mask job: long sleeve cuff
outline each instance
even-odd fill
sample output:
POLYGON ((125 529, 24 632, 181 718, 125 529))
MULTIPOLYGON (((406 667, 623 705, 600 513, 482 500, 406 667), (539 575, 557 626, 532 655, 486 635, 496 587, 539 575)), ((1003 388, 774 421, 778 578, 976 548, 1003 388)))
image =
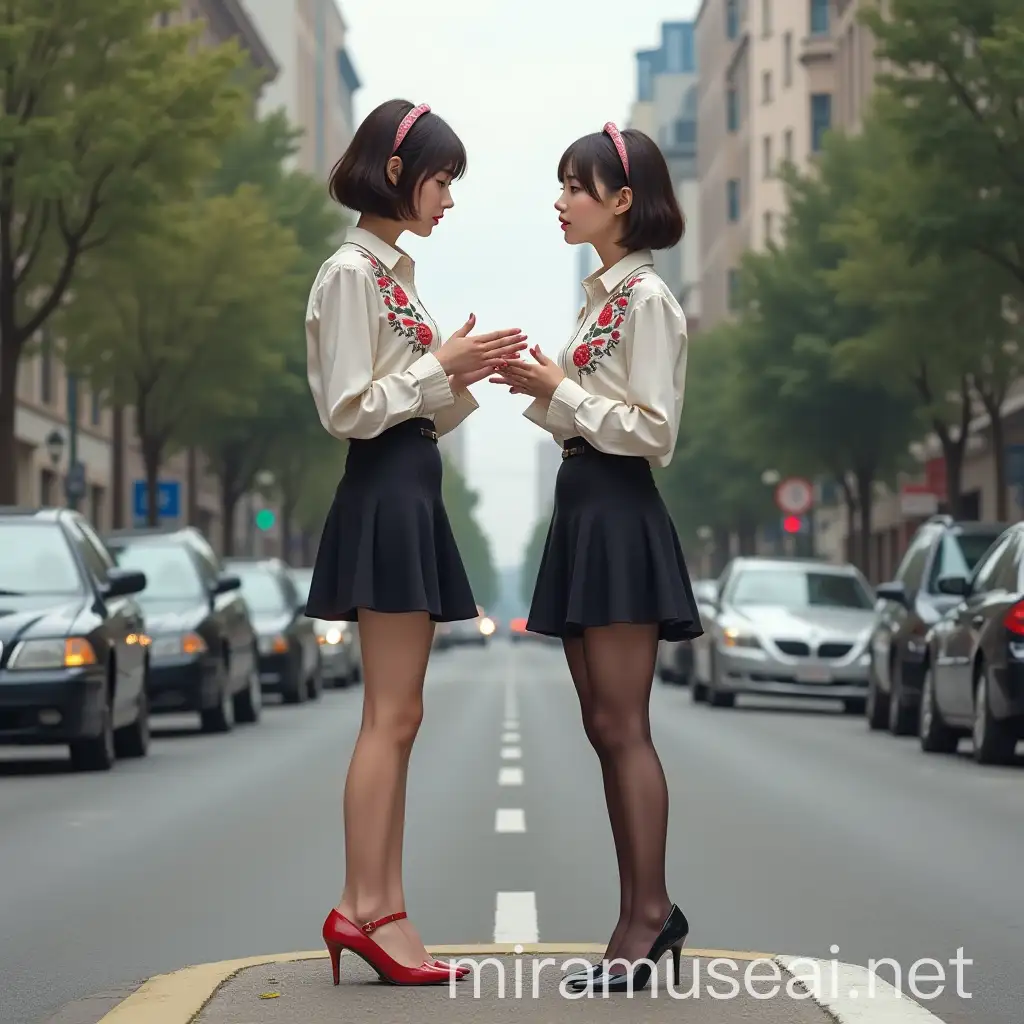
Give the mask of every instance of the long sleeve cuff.
POLYGON ((408 372, 419 382, 423 400, 422 412, 427 415, 432 415, 454 404, 456 398, 452 393, 447 373, 435 356, 431 353, 425 353, 413 363, 408 372))
POLYGON ((545 430, 548 429, 547 419, 549 402, 540 399, 536 399, 525 409, 522 415, 535 424, 545 430))
POLYGON ((584 388, 566 376, 557 386, 549 403, 547 415, 547 427, 557 436, 569 437, 578 432, 575 416, 577 410, 589 394, 584 388))
POLYGON ((478 402, 467 388, 454 393, 454 404, 440 411, 434 417, 436 432, 442 436, 453 430, 463 422, 468 416, 479 408, 478 402))

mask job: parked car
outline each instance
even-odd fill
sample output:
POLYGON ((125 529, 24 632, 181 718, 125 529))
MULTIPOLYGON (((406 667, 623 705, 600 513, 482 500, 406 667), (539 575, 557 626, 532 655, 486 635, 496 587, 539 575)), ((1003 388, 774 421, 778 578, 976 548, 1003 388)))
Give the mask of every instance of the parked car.
POLYGON ((280 693, 285 703, 298 703, 321 696, 323 685, 322 659, 312 620, 305 615, 305 597, 297 591, 285 563, 278 558, 233 558, 226 560, 227 570, 238 576, 241 583, 241 593, 249 609, 258 639, 258 666, 263 692, 280 693))
POLYGON ((875 588, 879 603, 870 641, 871 660, 866 714, 869 727, 876 730, 886 728, 894 735, 911 735, 917 727, 919 704, 924 677, 927 631, 959 600, 957 595, 942 593, 937 586, 941 577, 968 577, 982 556, 1006 528, 1005 524, 957 521, 946 515, 936 515, 925 522, 916 532, 893 580, 875 588))
POLYGON ((867 689, 868 652, 867 641, 873 617, 874 597, 866 580, 853 565, 834 565, 814 560, 742 557, 731 560, 719 580, 718 594, 703 625, 710 641, 707 677, 693 680, 694 698, 718 707, 733 706, 737 694, 840 699, 848 712, 863 713, 867 689))
MULTIPOLYGON (((660 679, 665 682, 689 685, 694 674, 696 646, 692 641, 673 641, 661 640, 658 647, 656 670, 660 679)), ((713 580, 697 580, 692 583, 693 594, 698 606, 714 600, 717 593, 717 583, 713 580)))
POLYGON ((928 752, 954 752, 962 735, 972 735, 975 759, 982 763, 1000 763, 1012 760, 1017 742, 1024 738, 1024 524, 1019 523, 1008 528, 979 560, 970 575, 941 575, 936 583, 939 590, 956 602, 927 633, 918 731, 922 748, 928 752))
POLYGON ((1 509, 0 514, 0 744, 68 744, 74 770, 109 770, 118 758, 145 757, 150 741, 146 680, 148 661, 142 610, 136 596, 147 586, 144 573, 118 567, 106 546, 82 515, 66 509, 1 509))
MULTIPOLYGON (((313 618, 313 629, 320 645, 324 685, 342 686, 358 682, 362 676, 362 665, 359 632, 356 623, 341 621, 330 621, 313 618)), ((312 576, 312 568, 291 568, 289 571, 296 589, 303 601, 307 600, 312 576)))
POLYGON ((216 553, 202 534, 193 527, 115 531, 107 535, 107 543, 121 567, 145 572, 148 586, 139 597, 145 616, 151 666, 146 690, 153 713, 197 712, 203 732, 228 732, 238 723, 256 723, 261 716, 262 698, 256 659, 256 638, 246 605, 239 591, 240 579, 225 572, 216 553))

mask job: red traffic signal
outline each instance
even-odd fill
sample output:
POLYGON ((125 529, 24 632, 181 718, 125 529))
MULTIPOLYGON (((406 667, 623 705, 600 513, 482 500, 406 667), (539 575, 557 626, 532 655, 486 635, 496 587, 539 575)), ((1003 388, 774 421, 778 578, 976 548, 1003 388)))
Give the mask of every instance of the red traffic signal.
POLYGON ((782 523, 783 529, 786 533, 793 534, 800 533, 802 526, 802 518, 794 515, 789 515, 784 518, 782 523))

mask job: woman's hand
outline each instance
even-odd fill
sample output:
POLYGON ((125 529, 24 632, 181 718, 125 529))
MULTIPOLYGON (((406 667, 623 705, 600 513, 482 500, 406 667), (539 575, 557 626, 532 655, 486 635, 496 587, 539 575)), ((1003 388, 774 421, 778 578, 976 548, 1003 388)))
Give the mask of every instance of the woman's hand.
POLYGON ((520 362, 510 363, 500 371, 500 376, 490 377, 490 382, 509 385, 511 394, 525 394, 538 399, 549 400, 565 375, 560 367, 543 354, 537 345, 529 350, 536 362, 532 363, 520 362))
MULTIPOLYGON (((449 377, 450 386, 453 393, 457 393, 482 380, 494 371, 491 366, 487 365, 472 373, 464 374, 454 374, 449 377)), ((518 359, 518 354, 514 354, 509 358, 514 359, 518 359)), ((499 367, 499 372, 504 364, 504 361, 499 367)))
POLYGON ((500 368, 501 364, 517 356, 518 352, 526 348, 526 336, 517 328, 497 331, 477 336, 469 334, 476 322, 475 314, 471 314, 467 321, 436 353, 436 357, 449 377, 465 378, 478 374, 475 379, 480 380, 488 373, 500 368))

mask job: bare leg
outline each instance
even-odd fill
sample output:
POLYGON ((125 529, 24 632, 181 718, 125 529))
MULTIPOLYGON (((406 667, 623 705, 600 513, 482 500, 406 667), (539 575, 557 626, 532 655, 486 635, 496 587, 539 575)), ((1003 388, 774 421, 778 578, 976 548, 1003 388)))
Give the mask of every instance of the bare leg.
POLYGON ((583 643, 588 682, 593 703, 592 722, 596 744, 603 762, 607 761, 622 803, 627 865, 631 876, 631 915, 616 955, 631 962, 646 957, 671 908, 665 877, 668 810, 668 792, 665 774, 651 739, 649 709, 658 641, 657 628, 652 625, 618 624, 585 630, 583 643))
POLYGON ((629 923, 632 899, 631 886, 632 882, 625 826, 625 812, 610 759, 604 755, 594 730, 594 702, 592 688, 589 682, 582 638, 568 638, 562 641, 566 659, 579 699, 584 730, 600 760, 605 795, 617 861, 620 890, 620 906, 619 917, 606 948, 605 957, 612 960, 619 955, 617 951, 629 923))
MULTIPOLYGON (((397 883, 390 876, 396 866, 401 870, 401 857, 394 852, 396 813, 404 818, 404 780, 412 748, 422 717, 422 687, 434 629, 427 613, 384 614, 359 610, 359 628, 364 670, 364 698, 362 723, 348 771, 344 797, 346 880, 338 911, 358 925, 405 909, 400 876, 397 883)), ((379 928, 372 936, 394 959, 408 966, 418 966, 426 956, 422 947, 398 921, 379 928)))

